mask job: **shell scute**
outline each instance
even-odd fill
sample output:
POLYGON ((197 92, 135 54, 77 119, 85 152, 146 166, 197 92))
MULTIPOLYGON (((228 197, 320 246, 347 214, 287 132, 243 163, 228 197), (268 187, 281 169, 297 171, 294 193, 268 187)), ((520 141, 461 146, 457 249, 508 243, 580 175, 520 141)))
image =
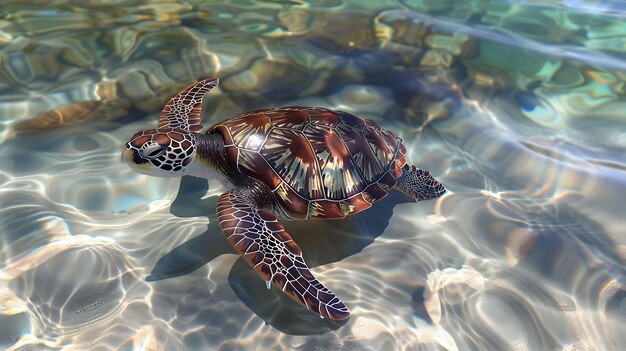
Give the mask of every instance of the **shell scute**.
POLYGON ((316 201, 312 201, 309 205, 309 218, 344 218, 346 215, 345 204, 343 207, 340 202, 336 201, 324 200, 318 200, 316 201))
POLYGON ((384 190, 387 191, 394 186, 395 186, 396 182, 396 178, 392 172, 386 172, 378 181, 379 186, 384 190))
POLYGON ((308 109, 306 111, 310 119, 310 123, 325 125, 330 127, 334 127, 338 125, 341 121, 341 117, 334 112, 330 110, 318 108, 308 109))
POLYGON ((262 108, 260 109, 256 109, 244 112, 236 117, 234 118, 240 117, 244 117, 256 115, 261 115, 268 111, 272 110, 273 109, 262 108))
POLYGON ((276 173, 297 192, 308 199, 316 199, 323 198, 323 192, 320 175, 317 169, 317 159, 307 139, 303 133, 292 129, 275 128, 268 136, 264 146, 260 153, 265 159, 276 173))
POLYGON ((376 158, 381 165, 388 165, 390 161, 394 159, 394 151, 388 146, 381 133, 376 131, 371 128, 366 128, 363 132, 365 138, 367 142, 374 154, 376 158))
POLYGON ((364 120, 364 123, 369 127, 373 129, 378 132, 380 132, 382 129, 377 123, 371 120, 364 120))
POLYGON ((402 156, 406 156, 406 152, 407 152, 405 145, 403 144, 401 138, 399 141, 400 145, 399 143, 399 152, 402 156))
POLYGON ((282 182, 277 188, 274 193, 277 199, 281 204, 285 212, 290 218, 297 219, 305 219, 308 213, 309 201, 308 201, 300 196, 289 186, 282 182))
POLYGON ((372 206, 372 202, 368 202, 364 197, 363 193, 360 193, 345 200, 345 202, 349 210, 349 213, 357 213, 369 208, 372 206))
POLYGON ((336 111, 336 112, 340 117, 344 125, 361 130, 366 126, 365 121, 364 119, 346 112, 340 111, 336 111))
POLYGON ((270 118, 261 114, 256 114, 246 117, 248 118, 239 118, 232 120, 232 122, 229 126, 234 144, 238 147, 258 151, 261 147, 266 136, 273 126, 270 122, 270 118))
POLYGON ((311 107, 306 106, 302 106, 295 105, 291 106, 287 106, 279 109, 301 111, 311 109, 311 107))
POLYGON ((380 133, 382 136, 389 149, 393 151, 397 150, 398 144, 399 141, 397 137, 387 130, 383 129, 381 129, 380 133))
POLYGON ((281 205, 285 215, 291 218, 341 218, 368 208, 375 202, 383 198, 399 177, 406 162, 404 154, 406 150, 399 139, 392 133, 382 128, 376 123, 345 112, 325 109, 292 106, 282 108, 256 110, 219 123, 208 131, 220 133, 224 138, 228 162, 242 172, 263 182, 272 190, 277 203, 281 205))
POLYGON ((399 178, 402 174, 403 173, 402 168, 399 163, 397 159, 396 161, 395 161, 391 164, 390 173, 391 174, 392 174, 395 179, 399 178))
POLYGON ((384 190, 378 183, 374 183, 374 184, 369 185, 363 192, 364 199, 370 203, 373 203, 383 198, 387 195, 387 191, 384 190))
POLYGON ((370 183, 374 182, 386 171, 383 165, 379 161, 362 132, 350 127, 344 126, 338 128, 338 132, 341 136, 346 146, 350 153, 352 161, 359 170, 365 182, 370 183))
POLYGON ((270 110, 265 112, 265 115, 269 117, 272 123, 275 127, 282 128, 292 128, 302 130, 309 121, 309 117, 307 113, 303 111, 299 110, 291 110, 287 111, 281 110, 270 110))
POLYGON ((224 143, 226 145, 233 145, 233 139, 230 131, 228 127, 224 125, 220 124, 211 128, 211 131, 218 133, 223 137, 224 143))
MULTIPOLYGON (((252 175, 263 182, 272 190, 277 188, 283 181, 275 171, 268 171, 269 166, 265 158, 260 153, 243 150, 239 150, 239 169, 245 173, 252 175)), ((233 147, 234 149, 238 149, 233 147)))
POLYGON ((360 173, 352 161, 350 154, 339 134, 334 130, 325 126, 310 124, 303 132, 309 141, 317 159, 326 198, 335 200, 344 199, 357 193, 362 191, 367 185, 360 173))

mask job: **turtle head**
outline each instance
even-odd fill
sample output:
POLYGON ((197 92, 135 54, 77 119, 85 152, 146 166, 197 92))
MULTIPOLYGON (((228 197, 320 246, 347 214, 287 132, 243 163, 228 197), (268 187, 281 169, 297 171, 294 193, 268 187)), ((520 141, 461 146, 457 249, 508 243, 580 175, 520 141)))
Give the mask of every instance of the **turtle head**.
POLYGON ((193 133, 178 129, 154 129, 144 130, 137 133, 126 143, 122 153, 122 160, 128 163, 132 169, 140 173, 155 176, 168 177, 181 176, 187 174, 195 156, 196 144, 196 138, 193 133))

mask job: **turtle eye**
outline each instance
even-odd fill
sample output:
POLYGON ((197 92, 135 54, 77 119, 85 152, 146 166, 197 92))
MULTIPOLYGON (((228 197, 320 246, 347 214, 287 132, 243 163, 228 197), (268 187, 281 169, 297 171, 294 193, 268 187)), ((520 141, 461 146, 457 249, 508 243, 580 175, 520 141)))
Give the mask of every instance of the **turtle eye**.
POLYGON ((141 156, 146 159, 154 159, 160 156, 165 152, 166 148, 166 146, 164 146, 153 141, 149 141, 142 146, 139 151, 141 156))

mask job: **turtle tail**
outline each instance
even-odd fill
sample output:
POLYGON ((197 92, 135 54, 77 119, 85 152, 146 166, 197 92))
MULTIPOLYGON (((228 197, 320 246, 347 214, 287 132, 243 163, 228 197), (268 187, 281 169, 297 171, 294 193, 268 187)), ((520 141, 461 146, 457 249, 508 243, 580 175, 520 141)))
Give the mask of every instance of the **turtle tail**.
POLYGON ((447 191, 441 183, 434 179, 428 171, 422 170, 413 165, 406 164, 403 168, 403 173, 397 180, 395 188, 418 201, 428 200, 436 198, 444 194, 447 191))

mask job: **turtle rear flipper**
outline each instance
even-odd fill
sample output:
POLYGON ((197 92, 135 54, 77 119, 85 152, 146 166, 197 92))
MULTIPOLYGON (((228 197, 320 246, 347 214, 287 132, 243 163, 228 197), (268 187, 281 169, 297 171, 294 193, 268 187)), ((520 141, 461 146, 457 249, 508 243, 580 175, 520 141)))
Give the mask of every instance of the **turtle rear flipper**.
POLYGON ((446 191, 445 187, 439 182, 433 178, 429 172, 418 168, 413 165, 405 164, 402 175, 398 179, 395 188, 418 201, 428 200, 436 198, 444 194, 446 191))
POLYGON ((322 285, 313 275, 302 258, 300 249, 285 230, 272 213, 259 209, 255 203, 253 191, 243 188, 237 188, 220 195, 217 206, 217 212, 219 224, 227 239, 243 257, 265 281, 269 290, 271 282, 291 298, 323 318, 342 320, 349 317, 348 308, 329 290, 322 285))

